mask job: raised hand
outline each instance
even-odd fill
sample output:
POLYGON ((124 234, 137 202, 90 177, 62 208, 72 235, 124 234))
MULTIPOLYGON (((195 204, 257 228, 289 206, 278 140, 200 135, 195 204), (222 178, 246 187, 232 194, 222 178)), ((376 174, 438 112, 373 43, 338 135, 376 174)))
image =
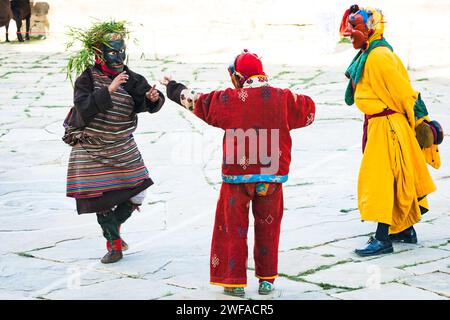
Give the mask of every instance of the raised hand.
POLYGON ((154 85, 147 93, 146 91, 146 96, 151 102, 155 102, 159 100, 159 94, 157 90, 155 89, 156 85, 154 85))
POLYGON ((160 80, 160 83, 165 86, 167 86, 170 81, 172 81, 172 76, 168 75, 166 75, 163 80, 160 80))
POLYGON ((126 71, 124 71, 117 75, 112 82, 108 87, 108 90, 110 94, 111 94, 116 91, 121 84, 126 83, 129 77, 126 73, 126 71))

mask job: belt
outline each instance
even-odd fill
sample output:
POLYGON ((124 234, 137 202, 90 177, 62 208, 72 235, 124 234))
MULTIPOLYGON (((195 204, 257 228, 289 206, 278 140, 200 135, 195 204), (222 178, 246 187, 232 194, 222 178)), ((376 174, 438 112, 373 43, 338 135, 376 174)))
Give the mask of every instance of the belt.
POLYGON ((363 129, 362 148, 362 152, 364 153, 365 147, 367 143, 367 136, 368 124, 368 120, 373 118, 391 115, 397 112, 387 108, 385 110, 379 113, 371 115, 365 115, 365 117, 363 129))

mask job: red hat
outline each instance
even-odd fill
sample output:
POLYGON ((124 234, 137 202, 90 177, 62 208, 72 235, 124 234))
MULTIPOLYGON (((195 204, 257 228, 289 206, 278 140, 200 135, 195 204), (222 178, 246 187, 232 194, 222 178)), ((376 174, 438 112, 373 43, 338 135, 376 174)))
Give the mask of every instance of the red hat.
POLYGON ((263 68, 262 62, 256 54, 248 52, 248 50, 244 49, 243 53, 237 56, 233 64, 229 68, 230 74, 238 73, 246 79, 252 76, 259 75, 265 75, 263 68))

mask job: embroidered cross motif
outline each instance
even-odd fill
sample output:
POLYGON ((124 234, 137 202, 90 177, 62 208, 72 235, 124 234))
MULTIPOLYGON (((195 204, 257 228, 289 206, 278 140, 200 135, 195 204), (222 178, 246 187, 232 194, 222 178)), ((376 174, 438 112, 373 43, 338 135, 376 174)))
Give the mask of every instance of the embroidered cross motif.
POLYGON ((247 236, 247 230, 241 227, 238 227, 237 230, 238 236, 244 238, 247 236))
POLYGON ((225 104, 227 104, 229 101, 229 95, 227 93, 223 93, 220 97, 221 101, 225 104))
POLYGON ((214 255, 212 259, 212 266, 215 268, 219 265, 220 261, 218 257, 216 256, 218 255, 214 255))
POLYGON ((269 99, 271 95, 270 90, 268 87, 263 87, 263 88, 261 92, 262 98, 266 100, 269 99))
POLYGON ((244 103, 248 97, 248 94, 246 90, 243 89, 239 91, 238 95, 239 99, 241 99, 244 103))
POLYGON ((311 113, 307 116, 306 126, 310 125, 314 120, 314 115, 315 114, 311 113))
POLYGON ((209 96, 207 97, 203 100, 203 106, 205 107, 209 107, 210 103, 210 98, 209 96))
POLYGON ((244 156, 240 159, 239 163, 244 170, 246 170, 249 165, 249 159, 248 159, 244 156))
POLYGON ((268 224, 271 224, 274 220, 274 218, 269 214, 265 220, 268 224))

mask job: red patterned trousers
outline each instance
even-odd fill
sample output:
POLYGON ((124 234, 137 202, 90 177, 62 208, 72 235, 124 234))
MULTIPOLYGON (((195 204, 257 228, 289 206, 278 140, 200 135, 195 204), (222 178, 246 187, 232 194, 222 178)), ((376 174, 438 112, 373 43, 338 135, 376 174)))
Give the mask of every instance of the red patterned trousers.
POLYGON ((280 228, 283 212, 283 195, 281 183, 245 183, 235 184, 223 183, 221 189, 216 211, 215 222, 212 241, 210 265, 210 280, 212 284, 220 285, 226 287, 245 287, 247 283, 247 260, 248 256, 247 235, 249 223, 249 208, 251 203, 254 217, 255 241, 254 249, 255 271, 256 277, 260 279, 272 280, 276 278, 278 273, 278 252, 280 228))

